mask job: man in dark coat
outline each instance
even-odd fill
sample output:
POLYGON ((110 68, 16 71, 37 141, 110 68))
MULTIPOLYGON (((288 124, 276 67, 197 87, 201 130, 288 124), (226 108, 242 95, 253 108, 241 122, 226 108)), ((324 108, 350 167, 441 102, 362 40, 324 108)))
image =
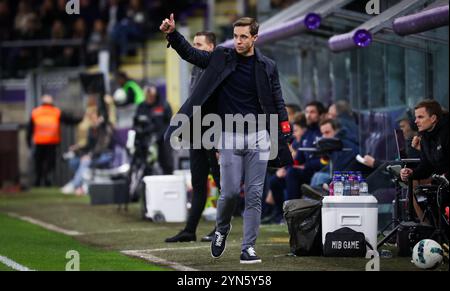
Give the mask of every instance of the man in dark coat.
MULTIPOLYGON (((165 19, 159 29, 165 33, 169 43, 183 59, 203 69, 204 72, 193 89, 190 97, 178 112, 190 118, 194 117, 194 106, 202 106, 212 113, 218 113, 222 122, 226 123, 229 116, 249 116, 258 121, 255 128, 265 127, 268 115, 278 116, 280 132, 276 132, 277 140, 283 141, 278 144, 278 155, 274 162, 280 167, 292 163, 292 157, 282 135, 290 135, 290 127, 275 63, 254 47, 257 37, 259 26, 255 20, 250 18, 242 18, 234 23, 234 48, 217 47, 212 53, 194 49, 175 28, 175 23, 173 13, 169 19, 165 19), (264 123, 259 117, 265 114, 264 123)), ((251 122, 247 122, 248 128, 242 131, 225 126, 218 144, 220 156, 221 188, 221 195, 218 201, 216 231, 211 246, 211 255, 217 259, 223 254, 227 237, 231 228, 230 223, 240 188, 241 177, 244 172, 245 194, 244 231, 240 261, 244 264, 260 263, 261 259, 257 256, 254 248, 259 229, 261 212, 261 200, 269 156, 268 151, 269 135, 266 129, 256 132, 250 130, 251 122), (227 144, 229 140, 236 142, 236 148, 227 144), (226 143, 224 149, 222 142, 226 143)), ((181 126, 170 126, 166 133, 166 139, 173 139, 173 133, 181 126)), ((196 126, 202 126, 194 124, 194 131, 196 126)))
MULTIPOLYGON (((202 148, 198 149, 189 149, 191 179, 193 192, 190 210, 185 228, 174 236, 166 239, 165 242, 169 243, 176 242, 185 242, 196 241, 196 230, 207 201, 207 183, 210 171, 217 186, 220 187, 220 170, 215 150, 209 150, 202 148)), ((215 33, 204 31, 196 33, 193 42, 193 46, 198 49, 212 52, 216 45, 216 40, 215 33)), ((191 73, 190 92, 192 91, 203 72, 204 69, 194 66, 191 73)), ((216 229, 201 238, 201 241, 211 241, 216 229)))
MULTIPOLYGON (((448 182, 449 176, 449 117, 448 113, 444 113, 441 106, 437 101, 428 99, 420 102, 415 107, 415 122, 419 131, 419 136, 417 139, 420 143, 420 164, 414 169, 408 168, 404 168, 400 171, 401 179, 408 182, 408 179, 418 180, 430 178, 434 174, 444 176, 448 182)), ((448 191, 445 195, 441 195, 442 199, 439 203, 443 210, 449 203, 448 191)), ((421 208, 415 205, 416 214, 421 219, 423 215, 421 208)), ((417 203, 415 198, 414 204, 417 203)))

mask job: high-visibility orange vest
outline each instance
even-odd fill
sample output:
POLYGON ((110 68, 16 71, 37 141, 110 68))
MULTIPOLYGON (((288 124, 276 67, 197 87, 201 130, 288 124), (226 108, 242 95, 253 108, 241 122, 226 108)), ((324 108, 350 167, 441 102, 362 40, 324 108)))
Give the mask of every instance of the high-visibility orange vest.
POLYGON ((33 138, 34 144, 39 145, 44 145, 59 144, 61 140, 60 128, 60 124, 61 110, 51 105, 42 105, 32 110, 32 120, 34 125, 33 138))

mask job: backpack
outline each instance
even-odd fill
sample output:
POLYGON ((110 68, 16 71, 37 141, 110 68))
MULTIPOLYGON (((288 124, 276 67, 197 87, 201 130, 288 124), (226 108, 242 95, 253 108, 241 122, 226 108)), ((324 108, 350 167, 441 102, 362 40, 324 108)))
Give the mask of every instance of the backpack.
POLYGON ((291 253, 300 256, 317 256, 322 254, 321 221, 321 201, 309 199, 293 199, 285 202, 283 206, 284 216, 287 224, 290 237, 289 241, 290 245, 291 253))

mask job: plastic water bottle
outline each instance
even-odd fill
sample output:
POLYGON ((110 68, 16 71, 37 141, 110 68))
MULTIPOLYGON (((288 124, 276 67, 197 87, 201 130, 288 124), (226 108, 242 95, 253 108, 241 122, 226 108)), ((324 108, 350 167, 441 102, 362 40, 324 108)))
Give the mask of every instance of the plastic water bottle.
POLYGON ((359 194, 359 180, 358 182, 357 177, 354 172, 350 172, 349 178, 350 182, 351 192, 351 196, 358 196, 359 194))
POLYGON ((359 182, 359 195, 369 195, 368 186, 368 185, 364 178, 362 176, 359 182))
POLYGON ((328 187, 329 195, 330 196, 334 196, 334 190, 335 176, 333 176, 333 178, 328 187))
POLYGON ((334 175, 333 175, 331 183, 329 185, 329 196, 334 196, 334 185, 336 182, 336 181, 341 179, 341 175, 340 172, 334 172, 334 175))
POLYGON ((345 173, 347 174, 344 174, 344 180, 343 178, 344 187, 344 191, 343 195, 346 196, 352 195, 351 194, 351 183, 349 173, 345 173))
POLYGON ((339 175, 336 179, 333 184, 334 184, 333 186, 334 192, 334 196, 343 196, 344 194, 344 181, 345 177, 343 175, 339 175))

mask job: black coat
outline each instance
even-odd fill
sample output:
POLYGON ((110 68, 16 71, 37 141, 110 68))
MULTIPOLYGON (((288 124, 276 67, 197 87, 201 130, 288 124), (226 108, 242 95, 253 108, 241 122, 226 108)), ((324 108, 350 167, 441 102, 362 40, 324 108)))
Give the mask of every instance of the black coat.
MULTIPOLYGON (((175 31, 167 35, 169 43, 183 59, 204 70, 194 87, 188 99, 181 107, 177 114, 186 114, 190 119, 193 115, 193 106, 202 106, 202 114, 211 113, 216 113, 217 109, 212 101, 212 97, 219 86, 235 69, 237 64, 237 55, 236 50, 219 46, 213 52, 209 52, 196 49, 191 46, 179 32, 175 31)), ((274 61, 266 57, 257 49, 255 51, 256 60, 255 69, 255 75, 258 98, 262 109, 265 114, 277 114, 279 122, 287 121, 288 117, 280 86, 278 70, 274 61)), ((278 155, 276 159, 269 162, 269 167, 278 167, 291 164, 293 163, 291 155, 284 138, 279 129, 278 138, 278 155)), ((165 139, 168 141, 176 126, 170 126, 165 133, 165 139)))
POLYGON ((433 174, 441 175, 445 173, 448 178, 449 164, 449 115, 445 113, 438 122, 433 130, 429 132, 421 132, 421 146, 420 163, 413 173, 413 179, 424 179, 428 178, 433 174))

